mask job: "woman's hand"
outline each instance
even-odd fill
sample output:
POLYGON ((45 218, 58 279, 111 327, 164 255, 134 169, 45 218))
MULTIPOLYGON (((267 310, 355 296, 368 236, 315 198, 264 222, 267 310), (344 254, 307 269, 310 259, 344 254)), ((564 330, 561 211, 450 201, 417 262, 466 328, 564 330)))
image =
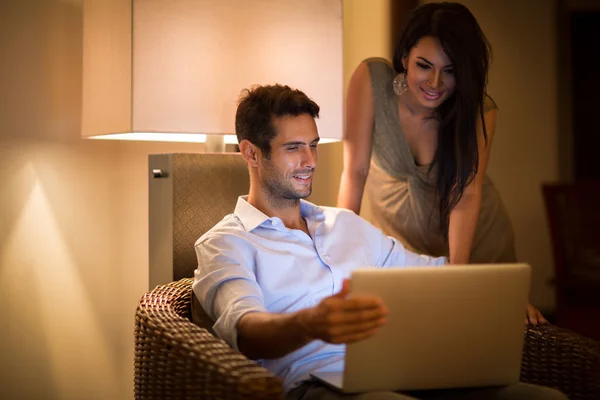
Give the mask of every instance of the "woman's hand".
POLYGON ((528 304, 525 322, 527 324, 529 323, 535 325, 540 324, 544 324, 548 322, 537 308, 535 308, 532 304, 528 304))

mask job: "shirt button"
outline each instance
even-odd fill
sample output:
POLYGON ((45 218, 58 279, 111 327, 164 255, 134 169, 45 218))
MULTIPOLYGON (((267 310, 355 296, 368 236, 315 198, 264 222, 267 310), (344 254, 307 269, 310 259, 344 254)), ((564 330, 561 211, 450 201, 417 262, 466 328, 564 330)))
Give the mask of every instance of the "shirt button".
POLYGON ((273 226, 277 224, 277 221, 275 220, 271 220, 271 223, 273 226))

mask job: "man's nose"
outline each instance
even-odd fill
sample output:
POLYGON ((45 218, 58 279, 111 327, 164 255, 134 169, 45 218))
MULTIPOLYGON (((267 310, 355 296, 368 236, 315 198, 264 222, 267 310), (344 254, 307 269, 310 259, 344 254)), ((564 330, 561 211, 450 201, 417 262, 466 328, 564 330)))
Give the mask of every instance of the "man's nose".
POLYGON ((317 149, 310 146, 308 146, 303 152, 302 163, 302 167, 305 168, 309 168, 313 169, 316 167, 317 155, 317 149))

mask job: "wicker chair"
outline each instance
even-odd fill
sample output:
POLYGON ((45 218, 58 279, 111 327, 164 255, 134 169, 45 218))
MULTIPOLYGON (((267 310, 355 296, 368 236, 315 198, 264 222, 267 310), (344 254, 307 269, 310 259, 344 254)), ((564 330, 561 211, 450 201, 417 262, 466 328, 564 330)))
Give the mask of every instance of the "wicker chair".
MULTIPOLYGON (((208 321, 199 326, 191 322, 193 308, 196 322, 202 321, 197 312, 203 311, 193 303, 190 277, 197 265, 193 243, 208 229, 233 209, 238 195, 247 192, 248 184, 247 166, 238 154, 179 154, 150 156, 150 214, 155 216, 150 225, 151 237, 156 237, 155 246, 151 245, 151 262, 173 266, 171 279, 164 278, 160 285, 143 296, 136 310, 135 327, 135 399, 280 399, 284 396, 281 382, 268 371, 234 350, 211 333, 208 321), (165 174, 155 180, 151 171, 156 168, 162 169, 165 174), (152 198, 154 192, 159 195, 158 199, 152 198), (229 177, 224 183, 221 176, 229 177)), ((553 326, 535 327, 531 326, 527 329, 522 368, 522 381, 559 388, 573 399, 600 399, 600 344, 553 326)))
POLYGON ((141 299, 136 312, 135 337, 135 399, 283 399, 283 388, 281 382, 268 371, 234 350, 207 330, 196 325, 191 322, 192 279, 186 278, 167 285, 162 285, 147 294, 141 299))
MULTIPOLYGON (((141 299, 136 314, 135 341, 135 399, 283 399, 282 383, 268 371, 252 362, 204 329, 191 322, 192 279, 184 279, 165 285, 159 286, 141 299)), ((600 344, 553 325, 537 326, 529 325, 525 331, 525 342, 521 373, 521 381, 558 388, 572 399, 600 399, 600 344)))

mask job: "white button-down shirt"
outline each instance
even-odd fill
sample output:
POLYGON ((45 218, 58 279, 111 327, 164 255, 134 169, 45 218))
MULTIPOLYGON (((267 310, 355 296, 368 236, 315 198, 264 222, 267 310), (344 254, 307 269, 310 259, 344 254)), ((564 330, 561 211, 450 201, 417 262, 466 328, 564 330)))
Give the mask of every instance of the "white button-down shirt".
MULTIPOLYGON (((341 288, 343 279, 349 277, 352 270, 359 267, 426 266, 445 264, 446 259, 418 255, 405 249, 398 241, 385 235, 378 229, 349 210, 317 206, 301 199, 300 206, 301 215, 306 220, 310 236, 300 230, 287 229, 278 217, 270 218, 247 202, 245 197, 239 197, 234 213, 227 216, 197 241, 195 246, 199 265, 195 273, 193 291, 209 316, 215 321, 214 331, 237 350, 237 323, 244 314, 254 312, 288 313, 317 305, 321 300, 338 292, 341 288)), ((309 373, 317 371, 342 371, 345 347, 316 340, 279 359, 257 361, 284 381, 285 390, 289 391, 309 377, 309 373)))

